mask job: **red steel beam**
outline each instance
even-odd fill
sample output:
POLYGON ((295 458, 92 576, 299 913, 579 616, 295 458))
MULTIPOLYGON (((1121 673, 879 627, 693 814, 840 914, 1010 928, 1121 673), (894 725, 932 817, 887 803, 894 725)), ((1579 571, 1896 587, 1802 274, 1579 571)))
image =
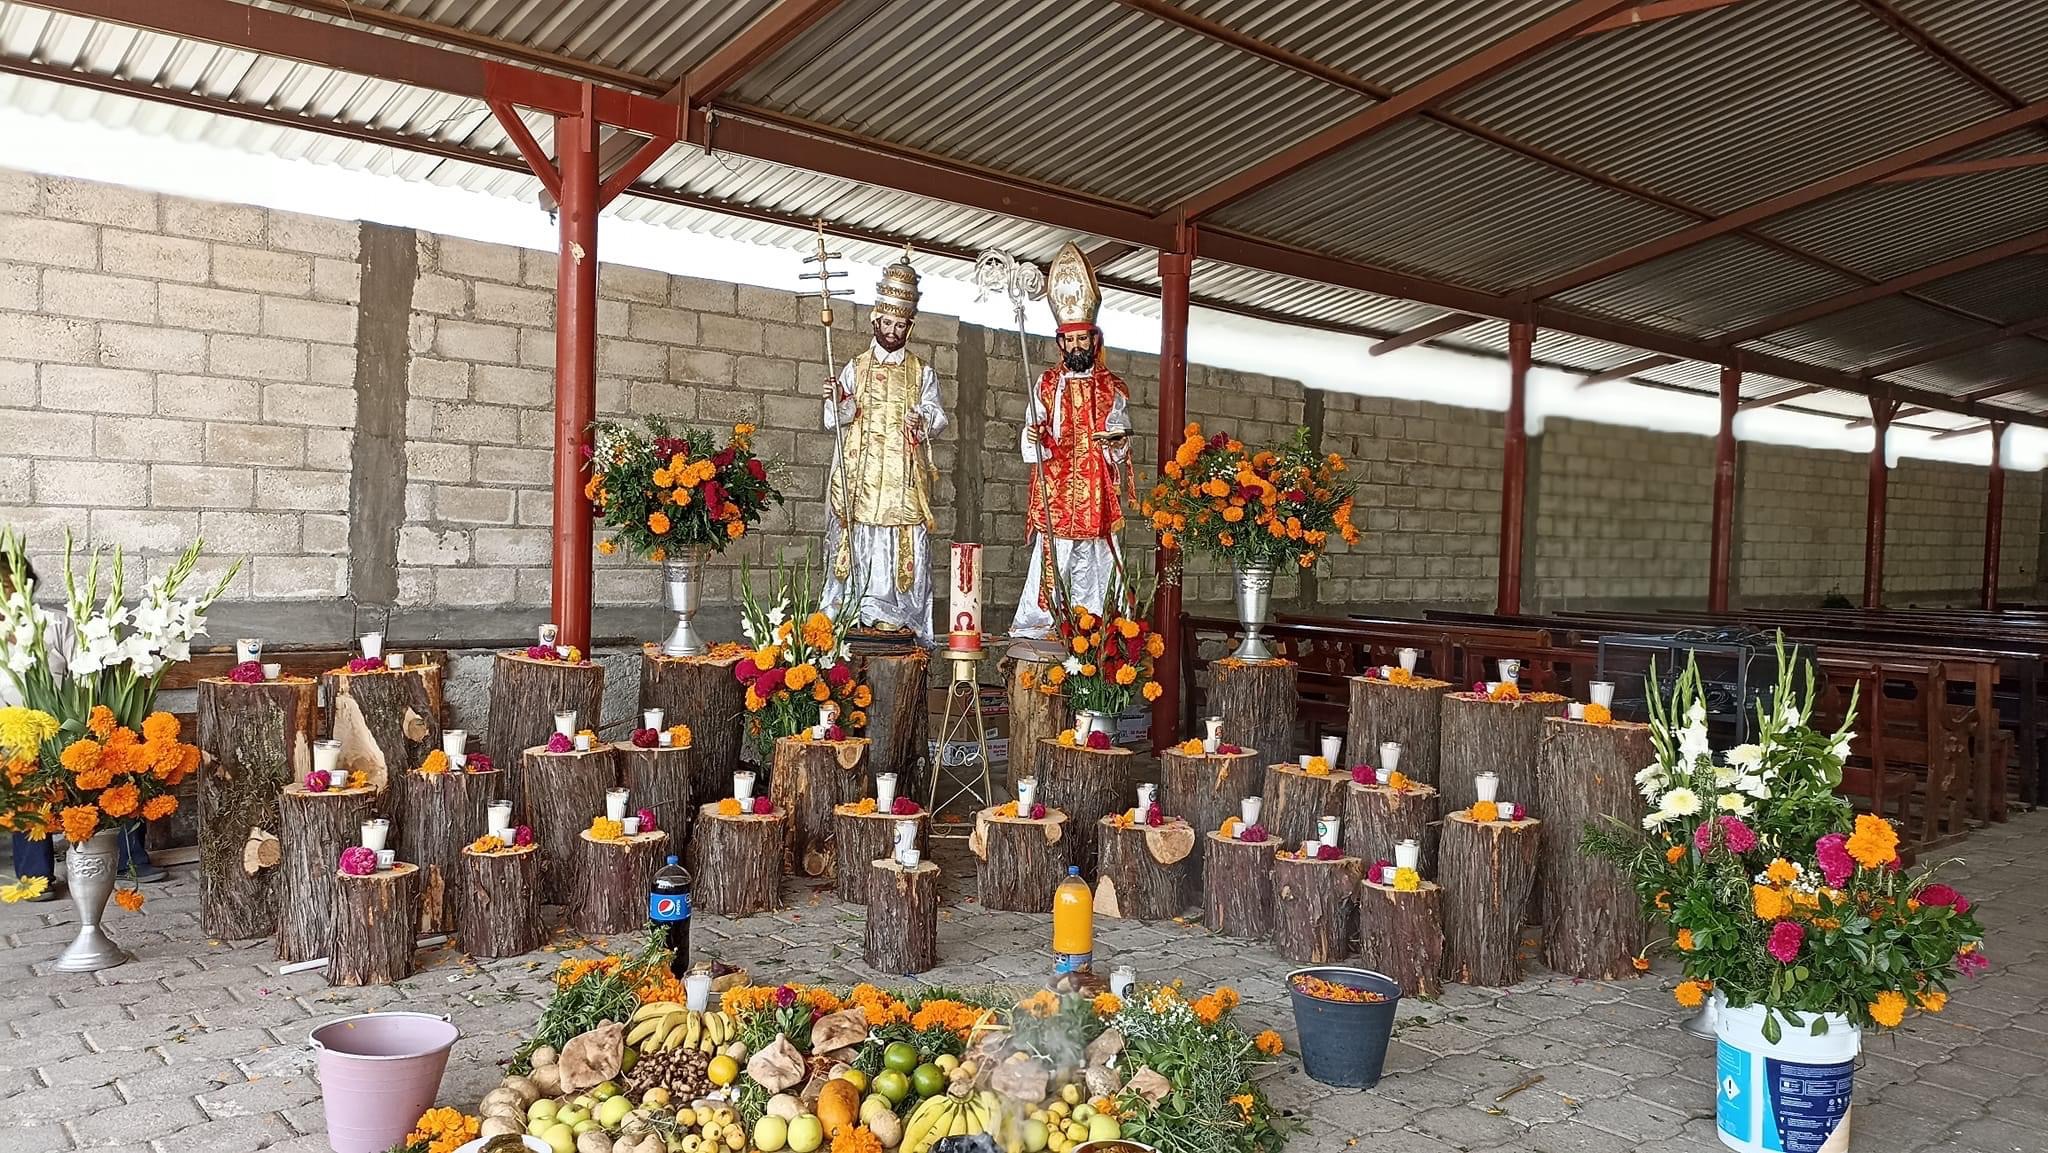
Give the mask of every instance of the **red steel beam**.
POLYGON ((1716 442, 1716 459, 1713 495, 1709 566, 1708 612, 1725 613, 1728 609, 1732 565, 1737 453, 1734 422, 1739 406, 1742 373, 1738 368, 1723 367, 1719 383, 1719 421, 1716 442))
POLYGON ((1729 7, 1742 0, 1657 0, 1657 2, 1641 3, 1586 28, 1578 35, 1589 36, 1616 30, 1640 27, 1652 23, 1677 17, 1729 7))
POLYGON ((1376 342, 1368 351, 1369 356, 1380 356, 1461 330, 1483 322, 1484 318, 1465 313, 1453 312, 1376 342))
POLYGON ((1742 400, 1738 406, 1741 411, 1759 410, 1805 397, 1825 390, 1821 385, 1803 385, 1763 396, 1742 400))
POLYGON ((662 98, 673 102, 701 105, 717 99, 753 70, 837 9, 843 0, 779 0, 749 26, 693 68, 662 98))
POLYGON ((1887 496, 1889 475, 1886 454, 1887 433, 1898 408, 1897 401, 1872 397, 1871 404, 1875 433, 1869 457, 1867 491, 1866 544, 1863 608, 1870 609, 1882 608, 1887 496))
POLYGON ((1880 184, 1899 183, 1956 176, 2038 167, 2048 164, 2048 153, 2030 153, 2020 155, 1993 157, 1920 166, 1900 172, 1876 182, 1880 184))
POLYGON ((2003 457, 2003 445, 2006 426, 2001 423, 1991 425, 1992 449, 1988 473, 1986 517, 1980 603, 1983 610, 1990 611, 1997 609, 2000 580, 2002 533, 2005 487, 2005 471, 2003 457))
POLYGON ((559 205, 562 197, 560 170, 540 146, 514 105, 504 100, 490 100, 488 105, 502 129, 532 172, 559 205))
POLYGON ((1585 376, 1576 387, 1584 388, 1624 379, 1677 362, 1680 358, 1671 355, 1654 354, 1585 376))
POLYGON ((651 95, 660 95, 667 86, 639 74, 593 61, 448 24, 364 4, 356 0, 278 0, 283 7, 322 14, 349 23, 367 26, 457 47, 581 79, 651 95))
POLYGON ((1496 611, 1499 615, 1518 615, 1521 609, 1525 539, 1525 500, 1527 471, 1526 396, 1528 374, 1533 350, 1534 328, 1527 321, 1510 324, 1509 337, 1510 390, 1504 429, 1503 472, 1496 611))
POLYGON ((1929 139, 1917 145, 1676 232, 1651 240, 1555 277, 1516 294, 1517 299, 1538 300, 1587 284, 1865 185, 1948 154, 2048 119, 2048 100, 2042 100, 1929 139))
MULTIPOLYGON (((1920 407, 1902 407, 1894 415, 1894 420, 1902 420, 1911 417, 1925 414, 1933 410, 1920 407)), ((1866 417, 1851 420, 1845 423, 1845 430, 1856 430, 1869 427, 1873 424, 1872 418, 1866 417)))
POLYGON ((1991 430, 2002 422, 1987 422, 1978 424, 1963 426, 1934 434, 1930 440, 1942 440, 1955 439, 1974 435, 1991 430))
MULTIPOLYGON (((1194 256, 1192 230, 1184 230, 1180 242, 1159 254, 1158 267, 1161 284, 1161 340, 1159 364, 1160 381, 1156 460, 1170 462, 1180 445, 1186 421, 1187 349, 1189 318, 1189 286, 1194 256)), ((1184 640, 1180 633, 1183 592, 1178 576, 1181 566, 1179 550, 1160 547, 1155 555, 1155 572, 1162 575, 1156 591, 1153 609, 1153 624, 1165 645, 1157 667, 1177 674, 1156 677, 1163 691, 1152 707, 1150 738, 1156 752, 1175 742, 1181 731, 1181 652, 1184 640)))
POLYGON ((1868 378, 1882 377, 1912 366, 1933 362, 2048 328, 2048 312, 2000 326, 1992 333, 1969 333, 1907 352, 1888 360, 1867 365, 1857 370, 1858 375, 1868 378))
POLYGON ((1385 100, 1299 142, 1236 175, 1191 196, 1166 214, 1192 220, 1238 201, 1306 167, 1389 128, 1407 116, 1471 88, 1543 52, 1628 4, 1628 0, 1577 0, 1564 9, 1437 72, 1385 100))
POLYGON ((593 511, 583 492, 584 461, 591 444, 589 427, 596 417, 595 359, 599 215, 598 128, 592 101, 581 116, 558 118, 555 135, 561 175, 556 323, 557 369, 554 421, 552 559, 551 599, 553 620, 560 626, 563 643, 589 649, 593 593, 593 511))

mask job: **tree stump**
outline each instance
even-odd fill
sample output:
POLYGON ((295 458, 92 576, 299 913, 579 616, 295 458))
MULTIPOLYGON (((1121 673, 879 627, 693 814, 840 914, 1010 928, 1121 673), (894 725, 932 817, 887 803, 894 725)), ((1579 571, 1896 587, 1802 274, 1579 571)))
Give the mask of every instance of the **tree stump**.
POLYGON ((303 778, 311 763, 311 742, 318 730, 317 683, 309 678, 290 678, 255 684, 239 684, 220 677, 198 682, 197 742, 202 754, 197 783, 201 877, 201 931, 211 938, 238 940, 269 936, 277 927, 280 814, 277 800, 282 789, 303 778))
POLYGON ((460 939, 463 950, 472 957, 497 958, 521 955, 539 948, 545 940, 539 897, 539 846, 530 844, 482 854, 465 847, 462 855, 464 896, 460 916, 460 939))
POLYGON ((576 879, 568 919, 576 931, 587 936, 606 936, 634 931, 648 924, 648 897, 655 872, 662 866, 668 854, 669 836, 662 831, 642 833, 615 840, 597 840, 587 829, 579 835, 576 879))
POLYGON ((1350 717, 1347 735, 1347 763, 1378 766, 1380 744, 1391 740, 1403 746, 1398 770, 1413 780, 1435 785, 1439 779, 1440 756, 1439 747, 1442 701, 1452 687, 1448 682, 1415 678, 1403 684, 1358 675, 1350 678, 1350 717))
MULTIPOLYGON (((544 744, 555 729, 555 713, 574 709, 578 728, 597 729, 602 712, 603 667, 592 662, 537 661, 527 658, 522 651, 498 652, 493 668, 485 744, 494 764, 504 769, 518 763, 525 750, 544 744)), ((505 781, 515 814, 528 814, 529 806, 523 772, 505 781)), ((543 870, 560 860, 544 846, 543 870)))
POLYGON ((1489 770, 1499 777, 1498 799, 1530 806, 1536 794, 1535 770, 1544 717, 1565 715, 1568 702, 1552 693, 1495 701, 1479 693, 1449 693, 1443 697, 1438 786, 1445 813, 1468 809, 1476 799, 1474 777, 1489 770))
POLYGON ((741 768, 741 733, 744 725, 746 686, 736 678, 735 669, 745 654, 735 649, 718 649, 697 658, 663 656, 658 645, 644 645, 638 708, 663 708, 668 725, 685 724, 692 730, 693 761, 690 797, 697 799, 726 796, 731 775, 741 768))
POLYGON ((1647 726, 1623 722, 1596 725, 1554 717, 1545 722, 1537 776, 1537 806, 1548 825, 1541 841, 1545 962, 1554 970, 1576 978, 1605 980, 1637 975, 1632 963, 1649 934, 1637 892, 1613 864, 1579 851, 1579 837, 1588 826, 1614 819, 1635 830, 1648 810, 1634 782, 1634 774, 1655 757, 1647 726))
MULTIPOLYGON (((1246 796, 1262 795, 1264 772, 1257 748, 1246 748, 1235 754, 1187 754, 1170 747, 1160 753, 1160 803, 1164 814, 1185 818, 1198 834, 1218 831, 1226 818, 1239 816, 1241 802, 1246 796)), ((1196 836, 1191 871, 1199 877, 1207 838, 1196 836)))
POLYGON ((1411 785, 1398 792, 1389 786, 1350 784, 1345 786, 1345 807, 1342 840, 1346 853, 1369 863, 1379 860, 1393 860, 1395 844, 1404 839, 1416 840, 1421 848, 1420 873, 1425 876, 1438 876, 1440 822, 1436 821, 1437 789, 1427 785, 1411 785))
POLYGON ((869 863, 893 856, 895 826, 898 821, 914 821, 918 827, 916 845, 921 852, 929 852, 929 812, 922 810, 914 815, 900 816, 884 811, 858 812, 856 803, 838 805, 834 810, 835 835, 834 840, 836 892, 840 899, 852 903, 864 903, 866 899, 869 863))
POLYGON ((1457 983, 1491 986, 1510 986, 1520 979, 1522 968, 1519 954, 1521 933, 1537 870, 1540 820, 1476 822, 1460 811, 1446 816, 1441 843, 1440 877, 1443 890, 1444 975, 1457 983))
POLYGON ((1138 920, 1170 920, 1180 915, 1194 900, 1195 863, 1191 857, 1197 837, 1193 827, 1177 816, 1158 828, 1139 823, 1121 825, 1116 815, 1101 818, 1097 835, 1099 863, 1094 899, 1094 912, 1105 917, 1138 920))
POLYGON ((419 871, 409 863, 397 863, 390 869, 356 877, 335 871, 332 907, 333 939, 326 970, 329 986, 389 985, 412 975, 415 944, 416 903, 410 891, 419 871))
POLYGON ((784 850, 785 817, 782 813, 721 815, 718 802, 699 806, 689 850, 689 867, 693 877, 692 904, 708 912, 731 917, 773 910, 779 906, 778 889, 784 850))
POLYGON ((980 905, 989 910, 1040 913, 1050 912, 1053 894, 1073 863, 1074 840, 1065 834, 1070 821, 1069 815, 1049 807, 1042 819, 1016 815, 1009 805, 998 805, 978 811, 968 846, 981 862, 977 869, 980 905))
POLYGON ((1009 792, 1014 796, 1017 779, 1038 773, 1039 749, 1043 740, 1056 739, 1061 732, 1073 727, 1074 717, 1063 693, 1045 691, 1045 674, 1060 662, 1053 660, 1029 660, 1006 657, 1010 717, 1009 792))
POLYGON ((1359 921, 1362 965, 1396 980, 1405 995, 1434 999, 1441 994, 1445 940, 1441 919, 1441 887, 1425 880, 1416 891, 1404 892, 1367 880, 1360 888, 1359 921))
POLYGON ((1359 892, 1364 863, 1353 856, 1327 862, 1312 857, 1276 856, 1272 865, 1271 882, 1274 902, 1272 939, 1276 953, 1300 964, 1329 964, 1350 956, 1358 930, 1359 892))
POLYGON ((1222 738, 1225 742, 1260 751, 1268 763, 1283 762, 1294 758, 1294 734, 1297 698, 1296 685, 1297 666, 1291 661, 1248 663, 1225 657, 1210 664, 1211 685, 1207 699, 1210 714, 1222 717, 1222 738))
POLYGON ((328 736, 341 742, 340 768, 349 772, 364 771, 371 786, 379 792, 395 825, 397 799, 388 791, 397 775, 422 763, 427 753, 441 747, 442 665, 433 663, 355 673, 336 668, 319 678, 328 703, 328 736))
POLYGON ((1206 922, 1214 933, 1246 939, 1265 939, 1271 935, 1273 924, 1273 879, 1274 853, 1279 846, 1273 841, 1251 843, 1223 837, 1214 830, 1205 834, 1207 841, 1203 870, 1204 903, 1206 922))
POLYGON ((373 815, 376 791, 368 787, 309 792, 300 784, 287 785, 278 795, 281 858, 277 898, 277 958, 287 964, 307 961, 328 955, 332 937, 333 891, 339 857, 344 848, 361 843, 361 824, 373 815))
POLYGON ((775 808, 787 821, 781 867, 786 874, 810 877, 829 876, 835 865, 833 846, 835 807, 858 800, 868 778, 863 769, 871 748, 866 738, 824 741, 785 736, 776 740, 769 789, 775 808))
POLYGON ((641 748, 621 744, 613 747, 621 766, 621 784, 630 792, 629 813, 645 808, 654 812, 656 820, 655 828, 670 833, 671 851, 680 854, 688 836, 693 808, 694 761, 698 751, 693 747, 667 747, 641 748))
POLYGON ((1318 837, 1318 818, 1325 816, 1342 816, 1345 810, 1344 790, 1349 784, 1349 777, 1332 772, 1317 776, 1290 764, 1272 764, 1267 767, 1261 821, 1271 839, 1279 842, 1276 848, 1298 848, 1300 841, 1318 837))
POLYGON ((1124 800, 1131 795, 1128 774, 1133 758, 1128 748, 1092 749, 1061 744, 1057 739, 1047 738, 1039 743, 1037 801, 1066 813, 1070 821, 1066 834, 1074 839, 1070 863, 1081 867, 1085 876, 1095 876, 1098 858, 1097 833, 1101 818, 1129 807, 1124 800))
POLYGON ((863 651, 859 640, 851 643, 857 679, 869 689, 869 704, 861 707, 868 721, 863 732, 869 743, 868 770, 871 774, 897 773, 899 794, 922 799, 928 795, 932 766, 930 748, 929 651, 917 646, 907 651, 863 651))
POLYGON ((455 770, 429 774, 413 769, 397 775, 398 817, 392 827, 396 855, 420 869, 414 888, 420 903, 419 930, 421 935, 453 931, 461 922, 462 904, 468 894, 462 882, 460 855, 464 846, 487 831, 488 811, 503 775, 499 772, 472 773, 455 770))
POLYGON ((585 752, 549 753, 544 745, 526 749, 519 765, 520 782, 514 792, 525 796, 527 808, 522 816, 515 802, 515 822, 529 825, 541 850, 541 899, 545 904, 568 905, 579 849, 578 835, 605 812, 605 794, 617 781, 616 755, 611 745, 599 743, 585 752))
POLYGON ((869 865, 864 940, 864 960, 870 968, 891 975, 909 976, 926 971, 936 966, 940 868, 929 860, 909 869, 889 857, 872 861, 869 865))

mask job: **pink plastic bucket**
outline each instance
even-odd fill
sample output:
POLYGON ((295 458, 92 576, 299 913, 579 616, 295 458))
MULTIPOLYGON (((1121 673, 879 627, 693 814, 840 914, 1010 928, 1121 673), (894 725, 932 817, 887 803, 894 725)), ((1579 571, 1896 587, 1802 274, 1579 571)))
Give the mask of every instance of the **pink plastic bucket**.
POLYGON ((410 1012, 383 1012, 346 1017, 312 1031, 330 1146, 337 1153, 382 1153, 402 1140, 435 1099, 457 1031, 446 1017, 410 1012))

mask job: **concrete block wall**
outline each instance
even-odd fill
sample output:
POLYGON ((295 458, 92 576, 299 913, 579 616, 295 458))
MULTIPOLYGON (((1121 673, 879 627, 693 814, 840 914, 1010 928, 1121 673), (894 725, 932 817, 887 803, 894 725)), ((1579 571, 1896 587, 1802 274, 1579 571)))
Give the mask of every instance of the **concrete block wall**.
POLYGON ((1738 468, 1737 522, 1741 527, 1735 561, 1735 586, 1741 602, 1757 604, 1796 603, 1808 606, 1833 593, 1861 601, 1868 457, 1862 455, 1757 443, 1743 445, 1738 468))
POLYGON ((1544 609, 1571 609, 1641 603, 1703 604, 1707 595, 1715 447, 1710 438, 1574 420, 1550 420, 1542 432, 1535 478, 1525 602, 1544 609))

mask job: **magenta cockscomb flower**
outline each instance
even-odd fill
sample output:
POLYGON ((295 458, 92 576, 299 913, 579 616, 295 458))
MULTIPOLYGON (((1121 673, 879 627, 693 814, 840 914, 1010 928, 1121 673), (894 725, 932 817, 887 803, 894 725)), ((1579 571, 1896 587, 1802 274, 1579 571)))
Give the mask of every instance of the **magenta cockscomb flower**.
POLYGON ((341 873, 352 876, 367 876, 377 871, 378 857, 376 851, 360 845, 344 848, 339 858, 338 868, 341 873))
POLYGON ((1840 833, 1832 833, 1820 838, 1816 844, 1816 860, 1822 871, 1827 885, 1832 888, 1839 888, 1853 875, 1856 865, 1846 849, 1847 836, 1840 833))
POLYGON ((1779 921, 1774 926, 1769 937, 1767 948, 1771 955, 1781 963, 1789 965, 1796 959, 1803 944, 1805 932, 1803 926, 1794 921, 1779 921))
POLYGON ((1376 775, 1372 767, 1366 764, 1360 763, 1351 767, 1351 778, 1354 784, 1369 785, 1376 783, 1376 775))
POLYGON ((1755 849, 1758 843, 1755 833, 1740 817, 1729 815, 1718 817, 1716 822, 1721 827, 1723 842, 1731 852, 1738 855, 1745 854, 1755 849))

